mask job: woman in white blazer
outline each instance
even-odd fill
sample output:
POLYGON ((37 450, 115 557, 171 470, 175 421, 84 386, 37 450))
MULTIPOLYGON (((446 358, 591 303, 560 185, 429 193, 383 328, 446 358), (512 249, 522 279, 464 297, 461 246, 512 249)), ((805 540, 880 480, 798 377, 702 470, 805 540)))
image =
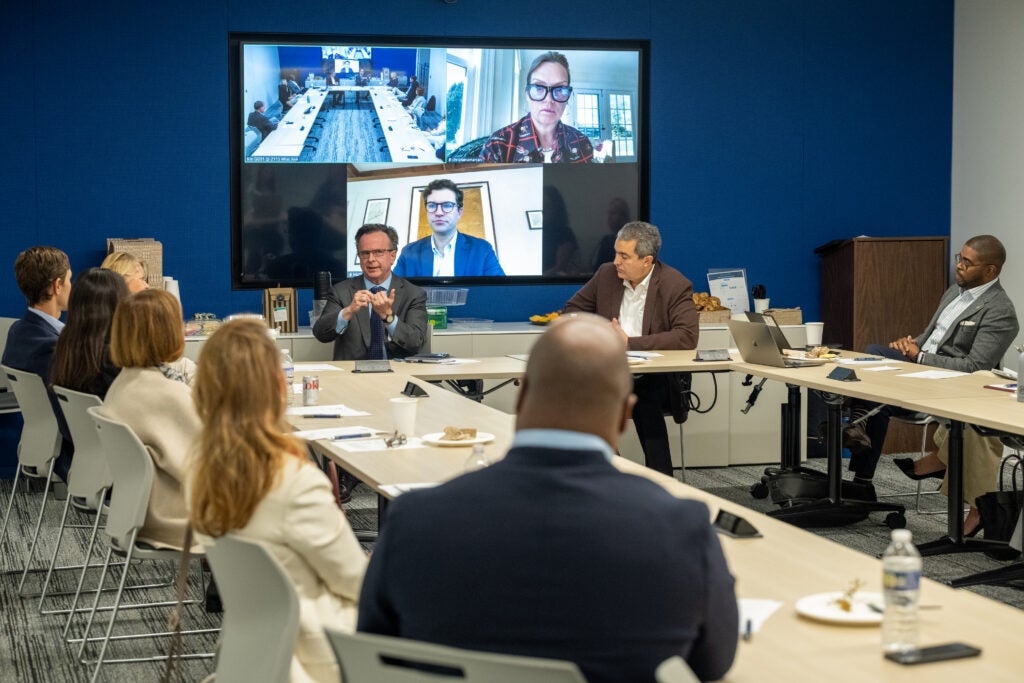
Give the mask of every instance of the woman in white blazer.
POLYGON ((194 456, 189 492, 192 524, 206 545, 227 534, 260 542, 279 560, 297 590, 300 606, 300 627, 291 669, 291 681, 338 682, 340 674, 322 628, 355 630, 358 597, 367 560, 343 512, 337 507, 327 477, 309 461, 304 443, 288 435, 284 421, 286 386, 279 353, 262 322, 238 319, 221 326, 203 346, 194 385, 194 400, 203 425, 194 456))

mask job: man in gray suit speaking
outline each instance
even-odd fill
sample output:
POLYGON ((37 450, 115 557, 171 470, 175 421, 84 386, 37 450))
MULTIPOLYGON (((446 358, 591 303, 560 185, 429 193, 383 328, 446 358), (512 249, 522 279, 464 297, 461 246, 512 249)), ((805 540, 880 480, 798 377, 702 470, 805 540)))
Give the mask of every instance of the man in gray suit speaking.
MULTIPOLYGON (((942 295, 938 307, 925 331, 917 337, 908 336, 884 345, 868 345, 866 352, 924 365, 968 373, 997 367, 1020 329, 1014 306, 998 279, 1006 258, 1005 248, 995 236, 981 235, 968 239, 956 257, 956 282, 942 295)), ((899 410, 887 406, 866 421, 866 432, 871 446, 854 453, 849 464, 856 481, 867 482, 872 478, 884 443, 890 417, 899 410)), ((991 456, 981 455, 988 445, 971 430, 965 430, 965 493, 974 496, 991 489, 996 480, 991 456), (978 480, 978 492, 974 494, 972 480, 978 480)), ((898 460, 897 465, 913 479, 942 475, 944 464, 935 453, 918 461, 898 460)), ((971 498, 972 512, 965 521, 965 533, 974 531, 979 520, 971 498)), ((1002 449, 993 438, 994 465, 1002 449)), ((942 447, 943 435, 937 435, 936 443, 942 447)))
POLYGON ((334 342, 333 360, 383 359, 413 355, 420 352, 427 338, 426 292, 421 288, 391 273, 398 247, 398 236, 393 227, 377 224, 365 224, 358 229, 355 241, 362 275, 347 279, 335 285, 327 296, 324 310, 313 329, 314 336, 321 342, 334 342))

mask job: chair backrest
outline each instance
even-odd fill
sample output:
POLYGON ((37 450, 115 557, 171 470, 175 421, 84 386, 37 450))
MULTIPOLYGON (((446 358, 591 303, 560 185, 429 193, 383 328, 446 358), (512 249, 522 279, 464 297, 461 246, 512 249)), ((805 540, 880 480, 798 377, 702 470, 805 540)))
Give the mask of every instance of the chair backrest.
POLYGON ((18 370, 5 366, 0 366, 5 376, 11 385, 22 411, 24 423, 18 449, 19 463, 24 466, 47 467, 49 463, 59 452, 62 441, 57 422, 49 396, 41 377, 35 373, 18 370))
POLYGON ((474 651, 398 638, 364 633, 349 634, 325 628, 328 639, 337 658, 345 683, 376 683, 383 680, 392 683, 445 683, 451 681, 498 683, 584 683, 585 679, 574 662, 474 651))
MULTIPOLYGON (((17 321, 18 318, 0 317, 0 352, 1 354, 6 347, 6 343, 10 327, 17 321)), ((0 373, 0 390, 10 390, 10 385, 5 374, 0 373)))
POLYGON ((278 562, 261 544, 228 535, 218 539, 206 551, 225 609, 221 633, 216 675, 217 681, 247 681, 288 682, 299 626, 299 606, 295 587, 278 562))
POLYGON ((247 157, 252 155, 262 141, 262 134, 260 130, 251 126, 246 126, 244 130, 244 134, 245 156, 247 157))
POLYGON ((103 407, 89 407, 86 411, 94 421, 104 455, 113 478, 114 492, 111 499, 106 528, 107 535, 121 548, 127 548, 131 540, 132 532, 144 526, 155 472, 155 466, 149 453, 145 446, 129 426, 105 417, 99 412, 103 407))
POLYGON ((57 398, 67 424, 75 450, 68 482, 68 490, 70 495, 87 499, 91 507, 98 509, 100 503, 98 496, 102 489, 112 487, 112 477, 103 452, 98 432, 92 418, 87 412, 88 408, 102 405, 102 401, 98 396, 72 390, 54 385, 53 390, 57 398))
POLYGON ((682 658, 678 656, 674 656, 661 663, 656 670, 655 675, 657 683, 700 683, 698 678, 682 658))

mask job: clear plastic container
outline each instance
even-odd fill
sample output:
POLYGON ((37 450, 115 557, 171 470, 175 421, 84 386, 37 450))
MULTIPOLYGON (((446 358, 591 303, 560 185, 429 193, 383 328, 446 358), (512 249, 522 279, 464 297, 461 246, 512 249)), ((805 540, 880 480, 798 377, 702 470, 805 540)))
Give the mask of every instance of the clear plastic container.
POLYGON ((881 632, 883 651, 888 652, 903 652, 917 648, 918 641, 918 606, 922 559, 912 541, 911 531, 904 529, 892 530, 891 542, 883 554, 883 570, 884 612, 881 632))

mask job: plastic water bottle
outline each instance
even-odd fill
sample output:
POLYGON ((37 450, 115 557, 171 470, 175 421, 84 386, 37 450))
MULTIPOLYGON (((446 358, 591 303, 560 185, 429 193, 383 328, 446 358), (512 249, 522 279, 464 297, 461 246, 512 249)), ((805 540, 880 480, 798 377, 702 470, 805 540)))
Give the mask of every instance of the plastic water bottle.
POLYGON ((1015 349, 1019 352, 1018 373, 1016 396, 1018 402, 1024 402, 1024 388, 1021 383, 1024 378, 1024 344, 1015 349))
POLYGON ((475 444, 471 454, 467 459, 464 465, 464 470, 467 472, 485 468, 491 464, 491 460, 487 457, 483 444, 475 444))
POLYGON ((905 529, 897 529, 892 531, 890 544, 883 554, 883 571, 884 611, 882 626, 882 643, 884 652, 901 652, 916 649, 918 641, 918 610, 919 588, 922 566, 921 556, 912 542, 912 533, 905 529))
POLYGON ((293 391, 295 371, 294 362, 289 350, 285 349, 280 349, 282 366, 286 377, 286 388, 287 402, 290 406, 294 400, 294 391, 293 391))

